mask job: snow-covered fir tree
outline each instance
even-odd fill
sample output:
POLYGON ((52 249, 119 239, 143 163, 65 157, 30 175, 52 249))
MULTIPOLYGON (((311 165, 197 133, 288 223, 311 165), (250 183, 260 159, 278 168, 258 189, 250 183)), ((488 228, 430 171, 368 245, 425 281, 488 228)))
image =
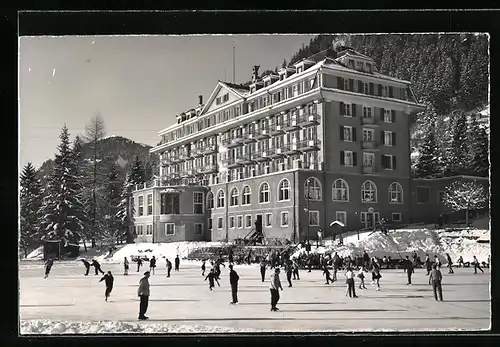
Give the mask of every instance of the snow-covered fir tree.
POLYGON ((468 225, 468 219, 469 211, 480 209, 486 207, 488 196, 483 186, 475 181, 466 181, 460 180, 454 182, 446 187, 444 198, 444 203, 455 211, 465 211, 466 221, 466 225, 468 225))
POLYGON ((132 180, 130 172, 126 174, 126 178, 123 184, 119 202, 118 209, 116 215, 118 222, 118 230, 119 238, 122 242, 124 240, 128 243, 133 243, 135 238, 134 221, 135 207, 133 201, 133 196, 132 192, 135 185, 132 180))
POLYGON ((65 242, 77 243, 83 236, 84 224, 82 220, 83 212, 83 207, 79 199, 79 196, 81 187, 75 175, 75 165, 74 160, 69 143, 69 132, 65 125, 60 134, 61 143, 58 147, 58 152, 55 157, 53 171, 49 179, 47 193, 42 205, 40 217, 38 225, 38 230, 42 240, 61 240, 65 242))
POLYGON ((120 210, 120 208, 122 189, 122 181, 120 180, 118 171, 114 163, 113 163, 108 174, 106 185, 106 204, 104 205, 105 227, 105 233, 115 244, 122 240, 120 229, 121 220, 116 216, 120 210))
POLYGON ((88 216, 87 210, 85 206, 86 197, 88 196, 87 191, 85 184, 85 175, 87 167, 82 148, 84 144, 83 140, 77 135, 74 140, 71 152, 73 159, 74 171, 74 175, 76 179, 77 184, 78 198, 83 205, 84 203, 81 213, 81 220, 83 224, 82 236, 82 240, 84 245, 85 253, 87 250, 86 241, 90 239, 90 224, 88 216))
POLYGON ((24 251, 25 257, 28 255, 28 251, 30 250, 38 244, 37 236, 37 225, 42 199, 42 187, 39 179, 37 178, 35 168, 30 161, 23 169, 20 178, 20 248, 24 251))
POLYGON ((424 132, 421 147, 419 151, 420 155, 416 164, 415 169, 417 177, 424 177, 431 176, 439 172, 438 149, 436 140, 435 119, 435 113, 428 113, 423 119, 424 124, 422 128, 424 132))
POLYGON ((459 173, 471 166, 469 161, 468 163, 467 132, 467 118, 466 113, 462 111, 458 111, 456 114, 452 132, 452 137, 451 142, 448 171, 454 173, 459 173))
POLYGON ((136 156, 130 170, 130 180, 134 185, 138 185, 142 184, 146 182, 146 175, 144 166, 138 156, 136 156))
POLYGON ((474 173, 480 176, 484 177, 488 176, 489 170, 489 142, 488 135, 484 127, 480 126, 475 116, 472 116, 469 126, 468 137, 469 159, 471 163, 471 168, 474 173))

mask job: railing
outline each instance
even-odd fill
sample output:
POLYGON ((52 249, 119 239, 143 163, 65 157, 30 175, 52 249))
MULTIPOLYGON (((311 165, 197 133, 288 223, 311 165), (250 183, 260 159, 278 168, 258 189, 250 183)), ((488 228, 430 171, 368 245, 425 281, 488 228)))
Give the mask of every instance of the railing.
POLYGON ((363 173, 376 173, 376 166, 374 165, 372 166, 363 166, 363 173))
POLYGON ((213 144, 210 144, 202 148, 200 148, 199 153, 203 154, 203 155, 215 152, 217 151, 217 146, 213 144))
POLYGON ((319 122, 319 115, 316 113, 309 113, 299 116, 297 121, 298 125, 302 126, 312 124, 318 124, 319 122))
POLYGON ((365 149, 376 149, 377 147, 377 143, 375 141, 371 140, 363 140, 362 143, 362 148, 365 149))
POLYGON ((376 120, 375 117, 371 116, 372 117, 361 117, 362 121, 361 121, 363 125, 372 125, 376 124, 376 120))
POLYGON ((292 129, 298 127, 298 123, 297 119, 289 119, 285 121, 284 120, 283 127, 285 129, 292 129))
POLYGON ((300 150, 308 149, 312 149, 319 148, 321 144, 321 141, 317 139, 306 139, 297 143, 297 148, 302 149, 300 150))
POLYGON ((238 145, 245 139, 243 135, 238 135, 234 137, 230 137, 222 139, 221 143, 225 146, 238 145))

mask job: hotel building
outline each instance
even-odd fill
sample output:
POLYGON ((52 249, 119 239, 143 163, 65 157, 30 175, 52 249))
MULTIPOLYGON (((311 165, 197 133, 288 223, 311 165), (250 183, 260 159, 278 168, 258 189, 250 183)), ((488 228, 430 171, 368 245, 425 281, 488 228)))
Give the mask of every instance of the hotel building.
POLYGON ((160 179, 150 186, 134 191, 136 231, 140 240, 149 241, 154 237, 157 241, 202 239, 215 241, 242 238, 249 233, 257 221, 262 223, 264 236, 268 238, 288 239, 295 242, 315 238, 320 228, 328 238, 332 232, 331 221, 341 221, 347 230, 364 228, 383 217, 391 223, 408 223, 411 217, 410 138, 410 116, 424 108, 417 103, 410 87, 410 82, 383 75, 376 71, 373 59, 344 46, 337 51, 327 50, 259 79, 256 65, 251 85, 244 86, 219 81, 205 104, 200 95, 199 106, 177 115, 177 122, 159 132, 162 141, 150 151, 161 156, 160 179), (145 234, 144 226, 151 225, 145 234), (138 216, 142 205, 143 214, 138 216))

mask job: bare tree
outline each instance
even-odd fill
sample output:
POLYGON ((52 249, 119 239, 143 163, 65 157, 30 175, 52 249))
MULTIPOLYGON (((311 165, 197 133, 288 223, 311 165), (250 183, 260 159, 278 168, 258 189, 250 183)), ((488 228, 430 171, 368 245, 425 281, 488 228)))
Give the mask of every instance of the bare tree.
POLYGON ((97 209, 98 209, 97 193, 99 189, 99 184, 103 175, 100 163, 102 163, 102 155, 100 147, 100 142, 105 136, 105 131, 104 120, 99 113, 94 116, 86 127, 86 133, 83 137, 84 141, 90 145, 92 151, 91 166, 88 173, 89 175, 89 186, 91 194, 89 217, 90 221, 92 244, 93 249, 96 245, 96 229, 99 224, 98 221, 97 209))
POLYGON ((466 222, 466 226, 468 226, 468 221, 469 211, 471 210, 485 208, 487 201, 487 195, 482 185, 479 184, 475 181, 456 181, 446 187, 446 191, 444 197, 444 203, 455 211, 460 211, 465 210, 466 222))

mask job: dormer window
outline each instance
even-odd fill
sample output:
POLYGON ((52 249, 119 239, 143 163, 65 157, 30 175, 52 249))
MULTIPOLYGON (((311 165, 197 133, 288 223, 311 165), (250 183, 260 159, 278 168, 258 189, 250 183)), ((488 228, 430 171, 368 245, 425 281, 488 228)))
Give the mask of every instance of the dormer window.
POLYGON ((371 73, 372 73, 372 64, 370 63, 366 63, 366 67, 368 72, 371 73))
POLYGON ((222 102, 227 102, 229 99, 229 93, 227 93, 223 95, 223 99, 222 102))
POLYGON ((250 89, 250 92, 253 93, 256 91, 256 87, 254 86, 253 85, 250 89))
POLYGON ((353 59, 349 59, 348 62, 348 64, 349 68, 354 69, 355 67, 355 61, 353 59))
POLYGON ((301 66, 297 68, 297 73, 301 73, 303 71, 303 67, 301 66))
POLYGON ((216 100, 216 105, 220 105, 221 103, 221 97, 217 97, 216 100))
POLYGON ((357 61, 356 64, 356 69, 359 71, 363 71, 363 64, 364 66, 363 62, 357 61))

